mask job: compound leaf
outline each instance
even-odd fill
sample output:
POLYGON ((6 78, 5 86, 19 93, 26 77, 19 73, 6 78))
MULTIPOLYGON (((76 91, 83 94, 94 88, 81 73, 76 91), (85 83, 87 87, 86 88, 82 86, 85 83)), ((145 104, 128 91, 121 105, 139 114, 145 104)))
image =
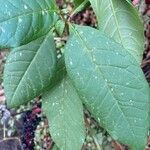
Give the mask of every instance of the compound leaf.
POLYGON ((80 150, 84 141, 85 135, 84 123, 83 110, 82 104, 77 94, 68 77, 65 77, 63 80, 52 89, 45 93, 42 98, 43 99, 42 104, 43 109, 48 119, 50 131, 52 137, 57 146, 62 150, 69 150, 73 149, 76 150, 80 150))
POLYGON ((13 49, 8 57, 5 68, 4 73, 4 84, 5 92, 7 100, 7 103, 9 107, 16 107, 27 102, 35 97, 40 95, 43 90, 48 86, 55 71, 56 63, 56 54, 55 45, 51 31, 47 36, 40 37, 40 38, 27 44, 17 48, 13 49))
POLYGON ((26 44, 48 33, 50 30, 53 24, 53 17, 55 9, 53 2, 54 1, 48 0, 12 0, 14 1, 8 0, 0 0, 0 48, 9 48, 16 47, 21 45, 26 44))
POLYGON ((144 49, 144 28, 141 20, 136 9, 128 2, 125 0, 90 0, 91 3, 94 10, 96 14, 99 26, 99 29, 104 32, 109 36, 113 38, 116 41, 123 45, 124 48, 128 50, 128 52, 132 54, 133 58, 134 56, 138 62, 141 63, 143 53, 144 49))
POLYGON ((149 101, 149 87, 146 81, 142 71, 138 63, 121 45, 105 35, 99 31, 90 27, 85 27, 77 26, 72 28, 73 32, 66 46, 65 51, 65 59, 67 71, 74 85, 82 99, 84 104, 86 105, 89 110, 102 126, 111 134, 113 138, 125 144, 129 145, 132 149, 137 150, 143 150, 147 140, 147 134, 149 125, 148 123, 149 101))

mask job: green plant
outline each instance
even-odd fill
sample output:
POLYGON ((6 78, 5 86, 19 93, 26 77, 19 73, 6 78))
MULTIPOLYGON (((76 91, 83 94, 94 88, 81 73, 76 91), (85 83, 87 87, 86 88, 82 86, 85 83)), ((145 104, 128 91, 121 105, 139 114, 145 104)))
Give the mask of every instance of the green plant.
MULTIPOLYGON (((140 67, 144 46, 144 37, 143 26, 137 11, 129 1, 121 0, 90 0, 91 5, 96 15, 98 23, 97 29, 90 27, 71 24, 70 18, 65 17, 62 10, 59 10, 54 0, 13 0, 13 2, 9 0, 0 0, 0 49, 10 48, 11 50, 6 63, 4 73, 4 85, 7 102, 8 107, 17 107, 28 102, 37 96, 42 95, 43 109, 47 116, 50 126, 50 132, 54 141, 59 148, 65 150, 77 150, 81 149, 85 136, 84 120, 82 103, 84 104, 101 126, 105 128, 114 139, 130 146, 134 150, 143 150, 146 144, 149 125, 149 96, 149 87, 147 82, 140 67), (57 56, 53 34, 56 29, 61 36, 64 32, 68 35, 68 39, 64 49, 63 56, 58 59, 57 56)), ((73 14, 78 13, 89 1, 75 0, 76 7, 73 14)))

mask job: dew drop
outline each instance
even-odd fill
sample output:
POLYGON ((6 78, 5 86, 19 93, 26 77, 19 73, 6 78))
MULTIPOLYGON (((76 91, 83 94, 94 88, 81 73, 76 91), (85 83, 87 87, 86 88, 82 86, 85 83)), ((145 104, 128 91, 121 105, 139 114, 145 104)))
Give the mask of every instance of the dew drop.
POLYGON ((46 14, 44 13, 46 12, 42 11, 42 15, 46 14))
POLYGON ((105 79, 106 82, 109 80, 105 79))
POLYGON ((98 118, 99 123, 100 122, 100 118, 98 118))
POLYGON ((74 62, 70 61, 70 65, 73 65, 73 63, 74 62))
POLYGON ((133 100, 129 100, 131 106, 132 104, 133 106, 133 100))
POLYGON ((58 136, 61 134, 57 133, 57 137, 58 136))
POLYGON ((111 87, 111 91, 114 91, 113 87, 112 89, 111 87))
POLYGON ((20 19, 19 17, 18 22, 21 23, 22 21, 21 17, 20 19))
POLYGON ((29 8, 25 5, 24 4, 24 9, 28 9, 29 8))
POLYGON ((5 33, 5 29, 2 27, 0 27, 0 30, 4 33, 5 33))
POLYGON ((83 34, 83 31, 81 31, 80 34, 83 34))
POLYGON ((59 110, 59 114, 62 115, 63 114, 62 110, 59 110))
POLYGON ((96 76, 93 78, 98 79, 98 77, 96 76))
POLYGON ((5 4, 5 7, 8 8, 8 6, 9 5, 5 4))
POLYGON ((85 141, 83 137, 81 140, 82 143, 85 141))
POLYGON ((132 34, 132 32, 127 35, 131 36, 132 34))
POLYGON ((95 57, 94 59, 93 57, 93 61, 96 61, 95 57))
POLYGON ((58 54, 57 57, 58 59, 61 58, 61 54, 58 54))

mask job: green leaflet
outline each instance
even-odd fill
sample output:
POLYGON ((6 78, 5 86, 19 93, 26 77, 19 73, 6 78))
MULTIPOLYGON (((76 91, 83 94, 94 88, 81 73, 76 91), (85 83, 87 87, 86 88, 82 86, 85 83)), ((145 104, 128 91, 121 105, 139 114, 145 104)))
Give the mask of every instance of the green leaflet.
POLYGON ((26 44, 48 33, 50 30, 53 24, 53 19, 54 11, 56 11, 52 0, 12 0, 14 1, 8 0, 0 0, 0 48, 9 48, 16 47, 21 45, 26 44))
POLYGON ((149 101, 149 87, 146 81, 142 71, 139 66, 136 60, 119 44, 99 31, 95 29, 89 27, 81 26, 77 26, 73 29, 72 27, 73 33, 68 42, 65 49, 65 59, 67 71, 77 90, 82 99, 83 102, 98 121, 111 135, 115 139, 121 142, 130 146, 134 150, 143 150, 145 145, 147 141, 147 136, 149 124, 148 123, 149 101))
POLYGON ((7 100, 7 105, 10 107, 16 107, 27 102, 40 95, 43 91, 50 83, 52 77, 54 73, 56 65, 56 55, 55 44, 53 38, 51 31, 47 36, 40 37, 40 38, 27 44, 12 50, 7 60, 4 72, 4 84, 5 92, 7 100))
POLYGON ((65 77, 64 79, 51 90, 45 93, 42 98, 43 99, 42 103, 44 112, 45 112, 49 122, 50 128, 50 132, 53 139, 57 146, 62 150, 72 150, 70 149, 76 150, 80 150, 84 141, 85 137, 84 121, 82 104, 77 94, 68 77, 65 77))
POLYGON ((135 57, 138 62, 141 63, 143 53, 144 49, 144 28, 140 18, 137 11, 130 3, 125 0, 90 0, 91 3, 94 10, 96 14, 100 30, 105 32, 106 34, 107 35, 111 37, 121 44, 122 44, 125 49, 127 49, 130 54, 134 57, 135 57))

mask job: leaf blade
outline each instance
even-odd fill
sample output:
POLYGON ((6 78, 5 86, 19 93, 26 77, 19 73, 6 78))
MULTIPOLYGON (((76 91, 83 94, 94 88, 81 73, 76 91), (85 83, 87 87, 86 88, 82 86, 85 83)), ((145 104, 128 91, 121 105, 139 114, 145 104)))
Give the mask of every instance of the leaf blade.
POLYGON ((84 103, 93 115, 112 136, 114 139, 118 140, 123 143, 128 145, 134 149, 144 149, 147 139, 148 126, 149 98, 149 87, 141 70, 138 63, 136 61, 122 46, 106 36, 97 30, 87 27, 76 26, 75 29, 73 27, 73 33, 68 42, 65 51, 65 58, 66 66, 68 74, 73 82, 84 103), (90 34, 91 36, 87 36, 90 34))
POLYGON ((77 94, 68 77, 65 77, 64 79, 51 90, 45 93, 43 96, 42 106, 44 111, 45 112, 49 122, 50 128, 50 132, 54 141, 59 148, 63 150, 69 150, 73 148, 76 150, 80 150, 84 141, 85 135, 84 123, 83 114, 83 109, 82 104, 77 94))
POLYGON ((21 0, 14 0, 13 3, 9 0, 4 1, 0 0, 1 5, 0 8, 0 48, 11 48, 26 44, 48 33, 53 24, 53 16, 55 9, 54 5, 52 1, 42 0, 44 1, 36 0, 29 0, 25 1, 21 0))
POLYGON ((48 86, 55 70, 56 64, 56 54, 55 45, 51 31, 49 34, 29 43, 29 44, 16 48, 12 51, 7 59, 6 65, 4 71, 4 85, 7 101, 7 105, 10 107, 18 107, 18 106, 27 102, 40 95, 43 90, 48 86))
POLYGON ((141 63, 143 53, 144 49, 144 27, 137 11, 130 3, 124 0, 108 0, 104 1, 100 0, 90 0, 92 6, 96 14, 99 26, 99 30, 100 30, 104 32, 109 36, 115 40, 117 42, 118 42, 123 45, 124 48, 134 57, 135 57, 138 62, 141 63))

